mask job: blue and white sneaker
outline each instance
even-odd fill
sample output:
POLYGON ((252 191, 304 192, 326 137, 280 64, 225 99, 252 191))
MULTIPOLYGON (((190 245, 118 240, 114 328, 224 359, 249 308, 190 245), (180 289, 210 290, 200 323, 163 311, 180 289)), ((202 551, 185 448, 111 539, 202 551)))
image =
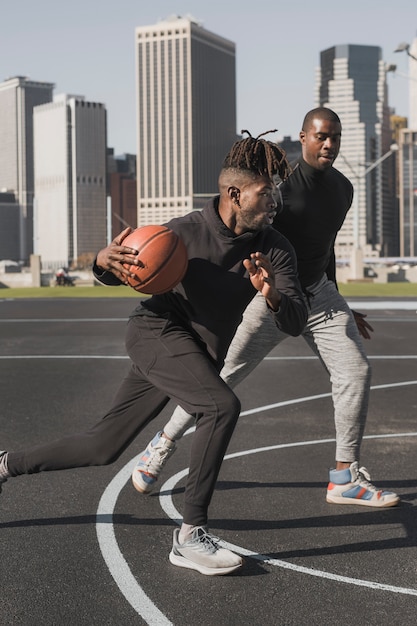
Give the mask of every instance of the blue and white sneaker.
POLYGON ((359 468, 357 460, 350 465, 350 468, 342 470, 330 470, 329 475, 330 481, 328 485, 326 500, 329 503, 342 504, 354 504, 372 507, 389 507, 397 505, 400 500, 399 496, 395 493, 379 489, 372 484, 369 472, 363 467, 359 468))
POLYGON ((142 493, 150 493, 152 490, 163 467, 168 458, 173 454, 176 448, 176 443, 162 436, 162 430, 155 435, 155 436, 144 451, 140 453, 139 460, 132 473, 132 481, 136 490, 142 493))

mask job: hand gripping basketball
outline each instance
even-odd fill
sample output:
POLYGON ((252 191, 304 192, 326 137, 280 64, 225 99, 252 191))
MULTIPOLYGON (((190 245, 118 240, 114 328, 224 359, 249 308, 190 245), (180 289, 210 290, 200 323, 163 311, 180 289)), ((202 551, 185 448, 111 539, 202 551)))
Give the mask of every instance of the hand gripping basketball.
POLYGON ((123 264, 136 276, 127 278, 129 285, 137 291, 146 294, 161 294, 170 291, 183 279, 188 265, 188 257, 186 248, 183 242, 177 234, 165 226, 159 225, 148 225, 136 229, 123 240, 123 245, 136 249, 141 265, 135 265, 123 264))

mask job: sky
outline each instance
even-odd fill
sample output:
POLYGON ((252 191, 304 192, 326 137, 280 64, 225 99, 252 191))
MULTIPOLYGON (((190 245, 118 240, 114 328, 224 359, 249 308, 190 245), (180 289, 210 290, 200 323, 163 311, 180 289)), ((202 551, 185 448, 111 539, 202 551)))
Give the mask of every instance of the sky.
POLYGON ((388 73, 389 103, 399 115, 409 116, 409 58, 405 52, 395 53, 398 43, 410 43, 417 35, 417 0, 354 0, 255 0, 71 0, 63 3, 51 0, 0 0, 1 29, 0 46, 0 82, 14 76, 26 76, 32 80, 55 83, 54 94, 64 93, 85 96, 87 100, 104 103, 107 109, 108 145, 115 149, 115 154, 136 153, 135 90, 135 27, 155 24, 171 15, 192 16, 206 29, 230 40, 236 44, 237 94, 237 134, 243 127, 255 135, 270 129, 278 129, 275 140, 289 135, 296 140, 305 113, 314 106, 315 73, 320 63, 320 51, 342 43, 380 46, 385 63, 397 65, 397 71, 388 73))

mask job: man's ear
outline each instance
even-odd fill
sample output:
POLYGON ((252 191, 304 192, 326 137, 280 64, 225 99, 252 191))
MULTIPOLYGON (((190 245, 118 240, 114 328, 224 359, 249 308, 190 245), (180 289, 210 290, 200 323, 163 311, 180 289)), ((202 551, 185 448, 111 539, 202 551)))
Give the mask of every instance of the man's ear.
POLYGON ((239 207, 240 193, 240 189, 235 186, 230 186, 228 189, 228 194, 233 203, 238 205, 239 207))

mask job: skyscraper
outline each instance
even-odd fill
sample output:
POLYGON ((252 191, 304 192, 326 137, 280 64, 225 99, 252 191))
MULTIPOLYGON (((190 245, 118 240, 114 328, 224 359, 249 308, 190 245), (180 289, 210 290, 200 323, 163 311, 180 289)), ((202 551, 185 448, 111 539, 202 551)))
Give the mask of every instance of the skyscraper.
POLYGON ((410 54, 408 62, 409 64, 409 73, 410 77, 409 84, 409 128, 417 131, 417 38, 414 38, 410 47, 410 54))
POLYGON ((389 120, 385 65, 383 61, 381 47, 345 44, 335 46, 321 52, 316 85, 316 101, 318 106, 327 106, 336 111, 342 121, 342 146, 336 165, 353 183, 355 190, 354 204, 337 238, 335 251, 339 258, 349 257, 354 249, 360 249, 368 256, 381 254, 387 256, 398 250, 398 241, 393 240, 396 230, 393 226, 397 209, 393 176, 393 158, 386 160, 372 170, 368 168, 388 151, 392 142, 389 120))
POLYGON ((115 238, 121 231, 128 226, 134 229, 137 225, 137 191, 136 168, 136 155, 130 154, 115 157, 113 148, 107 148, 107 184, 108 200, 111 210, 111 240, 115 238))
POLYGON ((86 101, 83 96, 69 96, 64 94, 55 97, 53 102, 35 107, 34 112, 35 230, 35 253, 41 256, 43 266, 53 269, 62 265, 67 266, 84 255, 94 257, 97 251, 106 245, 106 112, 104 104, 86 101))
POLYGON ((399 234, 400 243, 399 256, 417 257, 417 38, 413 38, 411 46, 406 43, 399 44, 396 52, 406 51, 408 56, 409 72, 409 115, 408 124, 396 125, 396 139, 399 145, 398 176, 399 202, 399 234))
POLYGON ((202 207, 206 199, 217 192, 217 179, 223 158, 236 138, 236 103, 235 44, 206 30, 192 18, 174 16, 155 25, 136 28, 137 132, 138 225, 163 222, 173 217, 202 207))
POLYGON ((404 256, 417 257, 417 128, 413 129, 400 129, 399 175, 400 199, 400 255, 404 256))
MULTIPOLYGON (((25 77, 18 76, 8 79, 0 84, 0 190, 14 194, 19 210, 19 235, 15 245, 19 260, 27 263, 30 255, 33 251, 33 200, 34 184, 33 161, 33 107, 51 101, 54 85, 50 83, 33 81, 25 77)), ((0 259, 2 254, 0 249, 0 259)))

